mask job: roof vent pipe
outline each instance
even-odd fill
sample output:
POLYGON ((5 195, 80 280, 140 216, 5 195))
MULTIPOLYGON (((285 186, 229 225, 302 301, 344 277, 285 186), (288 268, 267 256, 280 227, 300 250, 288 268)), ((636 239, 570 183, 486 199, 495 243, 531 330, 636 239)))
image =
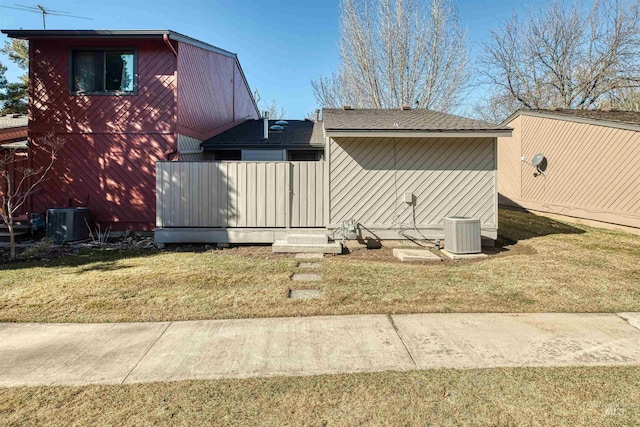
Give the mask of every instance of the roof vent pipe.
POLYGON ((263 131, 263 139, 268 139, 269 127, 269 122, 268 124, 269 118, 269 112, 267 111, 263 111, 263 124, 264 122, 263 131))

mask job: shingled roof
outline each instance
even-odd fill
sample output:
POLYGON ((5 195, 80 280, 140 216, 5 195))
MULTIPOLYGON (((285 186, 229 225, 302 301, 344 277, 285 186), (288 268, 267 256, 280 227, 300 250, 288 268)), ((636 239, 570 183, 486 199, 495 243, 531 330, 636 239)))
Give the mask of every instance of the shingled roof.
POLYGON ((518 111, 508 118, 502 123, 507 123, 512 120, 520 114, 526 114, 545 117, 564 117, 570 119, 582 119, 597 123, 613 125, 618 124, 626 124, 636 126, 640 125, 640 112, 634 111, 608 110, 558 109, 554 110, 538 109, 524 109, 518 111))
POLYGON ((28 115, 21 115, 17 114, 15 115, 10 115, 0 116, 0 129, 8 129, 22 127, 26 127, 28 124, 28 115))
MULTIPOLYGON (((225 148, 283 148, 324 148, 324 140, 322 124, 307 120, 287 120, 288 124, 282 132, 274 132, 270 131, 268 139, 264 140, 264 120, 248 120, 222 133, 204 141, 201 145, 205 150, 211 150, 225 148)), ((269 126, 275 125, 276 120, 269 120, 269 126)))
POLYGON ((508 127, 454 115, 423 109, 412 109, 408 110, 394 109, 323 109, 324 128, 328 131, 402 131, 431 132, 456 132, 511 131, 508 127))

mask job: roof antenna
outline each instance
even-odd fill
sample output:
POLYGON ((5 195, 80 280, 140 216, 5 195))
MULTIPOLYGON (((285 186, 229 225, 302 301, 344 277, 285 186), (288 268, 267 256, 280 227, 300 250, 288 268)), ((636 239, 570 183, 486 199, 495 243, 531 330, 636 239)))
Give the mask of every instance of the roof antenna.
POLYGON ((81 19, 92 20, 93 18, 84 17, 72 15, 68 12, 50 9, 38 4, 34 6, 29 6, 17 4, 13 6, 0 6, 0 7, 10 9, 20 10, 29 12, 42 14, 42 19, 43 27, 46 31, 46 17, 47 15, 81 19))

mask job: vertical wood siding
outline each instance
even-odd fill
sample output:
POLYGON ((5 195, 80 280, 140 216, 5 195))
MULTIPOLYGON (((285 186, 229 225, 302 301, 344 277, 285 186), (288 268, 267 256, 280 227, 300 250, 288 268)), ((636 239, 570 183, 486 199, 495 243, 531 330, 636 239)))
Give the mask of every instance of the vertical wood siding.
POLYGON ((179 42, 178 57, 178 101, 179 105, 177 118, 180 133, 196 138, 205 139, 207 134, 237 120, 247 117, 258 118, 257 112, 253 104, 252 96, 240 73, 236 59, 187 44, 179 42))
POLYGON ((495 180, 495 138, 442 139, 398 138, 341 138, 330 142, 330 224, 335 227, 345 220, 352 218, 369 228, 394 228, 412 226, 414 222, 412 206, 404 203, 404 192, 412 192, 415 198, 415 224, 419 227, 441 226, 445 216, 466 216, 480 218, 484 227, 497 227, 497 210, 495 180))
MULTIPOLYGON (((640 228, 640 132, 590 124, 522 115, 519 120, 508 124, 521 134, 519 152, 506 151, 501 141, 500 149, 504 162, 521 168, 521 191, 517 192, 517 186, 501 187, 507 189, 503 195, 522 207, 548 212, 640 228), (548 162, 547 176, 532 177, 536 169, 520 160, 521 155, 530 159, 538 152, 544 153, 548 162)), ((506 174, 507 168, 500 170, 500 181, 518 178, 506 174)))
POLYGON ((157 162, 156 182, 157 199, 156 212, 156 226, 165 228, 176 227, 224 227, 257 228, 312 227, 325 226, 322 185, 325 170, 323 162, 157 162))
POLYGON ((234 86, 235 84, 234 93, 234 120, 239 120, 245 118, 250 118, 255 119, 259 118, 259 112, 257 111, 252 92, 245 79, 238 62, 236 61, 234 65, 234 86))
MULTIPOLYGON (((176 58, 162 41, 142 40, 110 40, 61 39, 57 40, 32 40, 30 52, 30 138, 36 139, 51 131, 61 134, 68 140, 50 176, 32 200, 34 212, 45 212, 48 207, 87 206, 91 209, 92 220, 121 230, 130 227, 137 229, 152 229, 154 221, 155 183, 155 162, 165 157, 165 152, 175 149, 175 110, 176 58), (137 51, 138 91, 136 96, 82 96, 70 95, 68 89, 69 57, 72 47, 135 47, 137 51)), ((38 150, 30 148, 30 154, 36 167, 47 161, 38 150)))

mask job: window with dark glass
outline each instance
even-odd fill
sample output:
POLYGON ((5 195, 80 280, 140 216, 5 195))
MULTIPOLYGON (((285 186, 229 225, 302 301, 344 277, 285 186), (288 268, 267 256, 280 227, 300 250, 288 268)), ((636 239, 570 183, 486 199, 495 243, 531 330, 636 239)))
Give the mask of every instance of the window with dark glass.
POLYGON ((321 160, 322 156, 322 152, 319 150, 287 150, 287 161, 317 161, 321 160))
POLYGON ((240 161, 242 156, 241 155, 241 150, 214 150, 214 159, 220 161, 240 161))
POLYGON ((134 93, 136 85, 135 64, 135 52, 131 50, 122 50, 111 49, 107 50, 74 50, 72 56, 72 72, 71 91, 78 93, 134 93))

